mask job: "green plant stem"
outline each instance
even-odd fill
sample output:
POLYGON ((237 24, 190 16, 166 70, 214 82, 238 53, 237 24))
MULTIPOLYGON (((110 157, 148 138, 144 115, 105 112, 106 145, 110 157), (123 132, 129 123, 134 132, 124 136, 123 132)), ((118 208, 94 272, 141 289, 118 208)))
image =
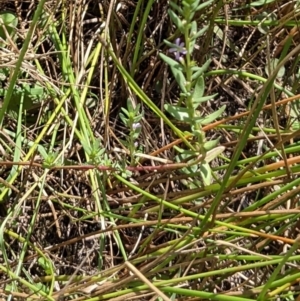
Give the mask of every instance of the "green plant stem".
POLYGON ((297 26, 297 22, 292 20, 289 20, 285 22, 269 20, 262 21, 258 20, 230 20, 220 19, 216 18, 214 21, 215 23, 220 24, 227 24, 233 26, 248 26, 246 25, 255 26, 261 25, 264 26, 281 26, 292 27, 297 26))

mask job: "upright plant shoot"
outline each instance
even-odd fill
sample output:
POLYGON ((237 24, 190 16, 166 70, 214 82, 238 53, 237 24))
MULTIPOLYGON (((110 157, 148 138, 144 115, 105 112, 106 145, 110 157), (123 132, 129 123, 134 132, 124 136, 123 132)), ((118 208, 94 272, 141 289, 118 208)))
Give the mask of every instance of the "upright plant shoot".
POLYGON ((216 147, 219 140, 207 141, 202 126, 211 123, 223 113, 225 106, 213 113, 207 116, 201 115, 201 108, 202 104, 217 95, 204 96, 205 84, 203 75, 210 63, 210 59, 207 59, 203 66, 198 66, 194 60, 192 55, 195 47, 196 40, 205 34, 208 26, 205 26, 198 30, 197 22, 195 19, 195 13, 200 10, 211 4, 214 1, 208 1, 200 4, 200 0, 186 0, 181 2, 181 7, 174 2, 170 2, 171 7, 168 11, 170 18, 175 26, 178 30, 180 36, 177 37, 173 43, 167 40, 164 41, 169 48, 169 55, 160 54, 161 59, 165 61, 169 66, 174 77, 181 91, 180 98, 176 104, 166 104, 164 109, 176 119, 190 125, 190 130, 195 142, 192 149, 186 150, 177 147, 179 154, 176 159, 178 162, 196 155, 199 159, 199 164, 184 172, 200 172, 204 183, 208 185, 211 181, 211 170, 208 163, 223 151, 224 147, 216 147), (173 53, 174 59, 169 56, 173 53), (206 155, 209 151, 209 156, 206 155))

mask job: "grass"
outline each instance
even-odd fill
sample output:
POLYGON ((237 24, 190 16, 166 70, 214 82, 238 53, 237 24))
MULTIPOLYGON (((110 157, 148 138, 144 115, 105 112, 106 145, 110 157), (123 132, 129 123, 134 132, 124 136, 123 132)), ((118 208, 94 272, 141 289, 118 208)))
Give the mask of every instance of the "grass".
POLYGON ((299 119, 299 62, 298 27, 299 1, 199 1, 184 10, 181 1, 82 1, 41 1, 34 3, 7 0, 0 3, 0 79, 0 94, 2 101, 0 112, 0 220, 0 295, 3 300, 246 300, 299 300, 299 177, 300 168, 299 119))

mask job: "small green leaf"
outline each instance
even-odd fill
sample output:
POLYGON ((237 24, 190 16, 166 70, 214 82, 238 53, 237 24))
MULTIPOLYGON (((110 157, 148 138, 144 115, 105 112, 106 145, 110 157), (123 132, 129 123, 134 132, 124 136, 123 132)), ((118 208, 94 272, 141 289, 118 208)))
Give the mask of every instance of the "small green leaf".
POLYGON ((194 0, 193 1, 189 0, 188 1, 182 0, 183 12, 183 17, 184 15, 188 24, 189 24, 195 19, 194 17, 196 10, 197 9, 192 9, 192 2, 194 2, 194 0))
MULTIPOLYGON (((197 25, 196 21, 193 21, 191 24, 190 34, 192 37, 195 33, 196 35, 197 29, 197 25)), ((189 50, 191 54, 194 50, 194 46, 195 46, 196 39, 192 39, 191 37, 189 45, 189 50)))
POLYGON ((14 14, 10 12, 4 12, 0 13, 0 24, 2 25, 16 27, 18 23, 18 19, 15 14, 14 14))
POLYGON ((171 66, 171 70, 173 74, 175 79, 179 86, 182 92, 186 93, 187 91, 185 86, 186 80, 182 71, 179 69, 172 67, 171 66))
POLYGON ((194 33, 191 37, 192 41, 194 41, 205 33, 209 27, 210 26, 204 26, 203 28, 196 33, 194 33))
POLYGON ((184 29, 182 22, 180 19, 173 10, 169 9, 168 8, 168 13, 171 19, 177 28, 183 33, 184 29))
POLYGON ((136 115, 133 119, 134 123, 138 123, 140 120, 141 122, 141 120, 144 116, 144 112, 140 113, 142 114, 136 115))
POLYGON ((14 34, 18 23, 18 19, 15 14, 14 14, 10 12, 4 12, 0 13, 0 37, 4 40, 6 40, 6 35, 4 30, 2 26, 4 26, 7 32, 10 36, 11 38, 14 34))
POLYGON ((170 48, 174 47, 175 46, 177 45, 173 43, 172 43, 167 40, 164 40, 164 43, 170 48))
POLYGON ((223 113, 226 107, 225 105, 223 106, 218 110, 214 112, 203 118, 203 117, 197 118, 195 119, 199 121, 201 125, 206 125, 214 121, 223 113))
POLYGON ((196 79, 206 71, 209 66, 211 62, 211 60, 210 59, 206 61, 202 67, 193 67, 193 72, 195 69, 196 73, 195 71, 192 76, 192 80, 195 80, 196 79))
POLYGON ((5 80, 9 75, 9 70, 8 72, 7 68, 0 68, 0 81, 5 81, 5 80))
POLYGON ((30 87, 30 94, 33 96, 42 96, 44 93, 44 89, 43 87, 38 85, 34 85, 31 89, 30 87))
POLYGON ((191 1, 190 8, 192 11, 196 11, 199 4, 200 0, 194 0, 192 3, 191 1))
POLYGON ((134 112, 134 109, 131 101, 129 97, 127 100, 127 109, 129 113, 134 112))
POLYGON ((49 264, 49 260, 48 262, 44 257, 39 257, 38 260, 39 265, 40 265, 47 275, 51 275, 51 268, 49 264))
POLYGON ((214 2, 214 0, 209 0, 207 1, 206 1, 198 6, 195 10, 196 11, 200 10, 205 8, 214 2))
POLYGON ((32 108, 33 102, 36 101, 40 101, 43 96, 43 91, 44 93, 43 87, 36 85, 32 88, 27 84, 23 84, 23 86, 21 87, 15 87, 8 108, 11 112, 12 111, 18 112, 21 103, 22 101, 22 106, 23 110, 27 110, 31 108, 32 108))
MULTIPOLYGON (((179 163, 180 163, 187 160, 188 159, 190 158, 195 154, 188 151, 184 151, 175 157, 175 161, 179 163)), ((192 166, 182 168, 181 171, 186 174, 196 173, 198 169, 198 165, 196 164, 194 165, 190 165, 192 166)), ((189 161, 191 161, 190 159, 189 161)))
POLYGON ((193 98, 196 102, 199 99, 201 99, 204 93, 205 86, 204 81, 204 80, 203 76, 199 76, 196 82, 193 94, 193 98))
POLYGON ((121 119, 125 126, 128 126, 128 120, 129 122, 128 118, 126 118, 124 114, 120 112, 119 115, 120 119, 121 119))
POLYGON ((194 21, 191 23, 191 27, 190 34, 191 32, 191 36, 192 38, 193 34, 197 32, 197 23, 198 22, 194 21))
POLYGON ((211 169, 208 163, 205 162, 201 164, 200 169, 200 174, 203 180, 205 186, 207 186, 211 184, 212 176, 211 169))
POLYGON ((105 151, 105 148, 102 147, 102 144, 100 138, 94 140, 91 146, 90 151, 88 154, 90 157, 93 162, 94 160, 98 162, 102 157, 105 151))
POLYGON ((168 104, 165 104, 164 106, 165 110, 177 120, 180 121, 188 121, 190 120, 188 111, 190 111, 187 108, 179 107, 168 104))
POLYGON ((210 162, 213 160, 222 153, 224 152, 225 148, 224 146, 218 146, 211 150, 206 153, 205 162, 209 163, 210 162))
POLYGON ((49 168, 49 169, 53 167, 54 165, 55 167, 55 162, 58 157, 58 152, 49 152, 44 159, 43 163, 43 167, 45 168, 49 168))
POLYGON ((170 1, 169 4, 174 10, 178 11, 181 16, 183 13, 182 9, 176 4, 172 1, 170 1))
POLYGON ((129 116, 129 112, 123 107, 121 107, 121 111, 125 112, 123 113, 127 115, 125 116, 129 116))
POLYGON ((42 145, 38 145, 37 148, 39 152, 39 153, 45 161, 46 157, 47 159, 48 154, 44 147, 42 145))
MULTIPOLYGON (((182 67, 180 63, 165 55, 161 53, 159 55, 162 60, 167 63, 170 67, 182 70, 182 67)), ((167 44, 171 42, 165 41, 166 45, 167 44)), ((171 45, 173 45, 172 43, 171 45)))
POLYGON ((199 104, 207 101, 213 98, 219 94, 216 94, 212 95, 206 96, 196 99, 197 100, 193 99, 193 107, 196 109, 199 105, 199 104))
POLYGON ((219 144, 220 138, 217 139, 213 140, 212 140, 205 142, 204 146, 205 150, 209 151, 214 148, 219 144))
MULTIPOLYGON (((279 59, 275 58, 273 59, 271 59, 270 64, 270 70, 272 74, 273 72, 277 66, 279 62, 279 59)), ((284 76, 285 72, 285 68, 283 65, 279 70, 277 76, 277 78, 280 78, 284 76)), ((268 66, 265 66, 265 71, 268 76, 270 76, 269 71, 269 70, 268 66)))

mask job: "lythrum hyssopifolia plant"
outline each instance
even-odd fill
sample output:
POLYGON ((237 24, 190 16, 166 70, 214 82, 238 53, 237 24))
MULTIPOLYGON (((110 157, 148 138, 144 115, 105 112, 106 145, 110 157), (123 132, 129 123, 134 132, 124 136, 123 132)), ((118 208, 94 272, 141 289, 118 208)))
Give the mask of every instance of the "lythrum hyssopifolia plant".
POLYGON ((199 158, 194 165, 184 170, 184 172, 191 173, 200 173, 205 185, 211 183, 211 170, 208 163, 223 151, 223 147, 216 147, 219 140, 207 141, 202 126, 210 123, 220 116, 224 110, 225 106, 205 117, 201 112, 203 104, 217 95, 204 96, 205 84, 203 75, 210 63, 210 59, 207 59, 203 66, 197 66, 197 64, 193 59, 193 53, 197 39, 204 35, 209 26, 202 26, 199 30, 197 22, 194 18, 196 12, 211 4, 212 0, 200 4, 200 0, 184 0, 180 6, 170 1, 171 8, 167 11, 180 36, 175 41, 175 43, 165 40, 166 45, 169 47, 169 53, 174 54, 174 59, 167 55, 161 53, 160 56, 169 66, 176 81, 181 91, 179 101, 175 104, 165 104, 165 110, 176 119, 190 125, 190 131, 194 138, 193 149, 185 150, 177 148, 179 154, 176 159, 177 161, 188 160, 194 157, 199 158))
POLYGON ((128 148, 130 157, 130 165, 132 166, 136 163, 135 160, 135 155, 137 147, 137 140, 141 132, 141 126, 140 122, 143 117, 143 113, 144 112, 140 113, 140 107, 139 103, 134 109, 130 99, 128 99, 127 102, 127 109, 123 108, 121 108, 122 112, 120 112, 120 117, 125 126, 129 129, 129 134, 126 139, 127 140, 122 140, 123 145, 128 148))

